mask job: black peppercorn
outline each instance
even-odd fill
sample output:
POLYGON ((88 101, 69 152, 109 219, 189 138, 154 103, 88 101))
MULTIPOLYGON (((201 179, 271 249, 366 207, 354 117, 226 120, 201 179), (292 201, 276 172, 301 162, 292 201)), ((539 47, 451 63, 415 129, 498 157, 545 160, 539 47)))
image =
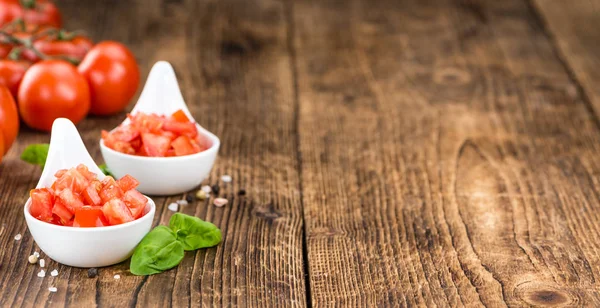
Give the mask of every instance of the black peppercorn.
POLYGON ((89 278, 93 278, 97 276, 98 274, 98 269, 96 268, 90 268, 87 273, 88 277, 89 278))
POLYGON ((186 197, 186 201, 189 203, 192 203, 194 201, 194 197, 190 194, 189 193, 186 197))
POLYGON ((238 191, 238 195, 242 196, 246 194, 246 191, 244 189, 241 189, 238 191))
POLYGON ((219 195, 219 193, 220 187, 216 184, 212 186, 212 191, 215 195, 219 195))

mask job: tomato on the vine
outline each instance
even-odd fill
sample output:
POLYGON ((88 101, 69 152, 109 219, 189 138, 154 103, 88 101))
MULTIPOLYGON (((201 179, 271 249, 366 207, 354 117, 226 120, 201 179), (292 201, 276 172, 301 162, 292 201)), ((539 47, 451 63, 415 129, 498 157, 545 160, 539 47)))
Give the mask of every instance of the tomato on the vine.
POLYGON ((6 86, 10 91, 12 95, 16 98, 18 93, 18 88, 23 77, 30 64, 25 61, 19 61, 11 60, 5 59, 7 60, 0 60, 0 85, 6 86))
POLYGON ((86 80, 77 70, 75 66, 63 60, 44 60, 35 64, 28 69, 23 78, 18 93, 18 101, 19 111, 24 122, 29 126, 39 130, 50 131, 54 120, 61 117, 67 118, 76 123, 82 120, 90 110, 90 90, 86 80))
POLYGON ((62 26, 62 20, 60 12, 54 3, 48 0, 0 0, 0 26, 10 23, 19 18, 23 19, 26 23, 34 25, 44 25, 59 28, 62 26))
POLYGON ((139 70, 134 56, 123 44, 111 41, 104 41, 94 46, 88 53, 80 64, 77 70, 89 81, 92 105, 90 113, 98 115, 109 115, 122 111, 127 105, 136 92, 138 87, 140 76, 139 70))
POLYGON ((0 85, 0 137, 2 145, 2 149, 0 151, 0 158, 6 153, 18 135, 19 125, 19 118, 16 104, 14 99, 8 88, 0 85))
MULTIPOLYGON (((65 56, 76 61, 81 61, 88 52, 93 46, 92 40, 82 35, 76 35, 72 37, 67 33, 65 37, 59 34, 58 37, 52 36, 45 37, 35 41, 32 46, 42 53, 48 56, 65 56)), ((40 59, 34 54, 34 59, 27 59, 35 62, 40 59)))

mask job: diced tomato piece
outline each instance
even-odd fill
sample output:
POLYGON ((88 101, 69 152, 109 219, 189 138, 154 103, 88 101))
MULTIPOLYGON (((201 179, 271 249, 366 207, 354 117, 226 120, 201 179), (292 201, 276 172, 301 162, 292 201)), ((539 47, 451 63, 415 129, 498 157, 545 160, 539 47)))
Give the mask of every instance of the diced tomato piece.
POLYGON ((191 122, 183 110, 180 109, 171 115, 171 116, 175 121, 180 122, 191 122))
POLYGON ((81 194, 84 200, 84 203, 87 205, 99 206, 102 205, 102 200, 98 193, 103 185, 97 180, 93 180, 95 181, 90 182, 90 184, 81 194))
POLYGON ((63 226, 67 226, 72 227, 74 222, 75 221, 71 220, 62 224, 63 226))
POLYGON ((133 217, 136 219, 142 216, 145 208, 148 201, 146 197, 138 191, 134 190, 129 190, 124 194, 123 199, 124 203, 126 204, 130 211, 133 217))
POLYGON ((168 149, 169 149, 171 140, 167 137, 159 135, 148 133, 143 133, 142 136, 143 146, 148 156, 155 157, 164 157, 168 149))
POLYGON ((131 141, 129 143, 133 149, 137 152, 139 151, 142 146, 142 143, 141 136, 138 136, 138 137, 131 141))
POLYGON ((172 146, 175 152, 176 156, 190 155, 191 154, 197 153, 191 143, 191 139, 189 137, 185 136, 181 136, 172 141, 171 143, 171 147, 172 146))
POLYGON ((171 141, 177 138, 178 136, 178 135, 172 132, 168 131, 163 131, 159 134, 162 136, 168 137, 171 141))
POLYGON ((148 155, 144 146, 142 146, 136 153, 136 155, 141 156, 148 156, 148 155))
POLYGON ((129 115, 131 123, 130 125, 135 129, 141 133, 159 133, 163 125, 164 117, 159 116, 155 114, 147 114, 139 112, 134 115, 129 115))
POLYGON ((170 148, 172 149, 167 150, 166 155, 165 153, 165 157, 173 157, 177 156, 174 149, 170 148))
POLYGON ((194 138, 197 134, 197 128, 195 123, 191 122, 180 122, 173 120, 168 120, 164 122, 163 128, 164 130, 172 132, 179 135, 185 135, 189 137, 194 138))
POLYGON ((116 225, 132 221, 135 219, 126 205, 122 200, 118 199, 113 199, 103 205, 102 210, 104 214, 110 225, 116 225))
POLYGON ((67 223, 73 218, 73 214, 60 200, 56 200, 56 201, 53 207, 52 212, 54 214, 59 218, 61 224, 63 225, 67 223))
POLYGON ((139 136, 140 132, 133 127, 129 125, 124 125, 126 126, 121 125, 123 126, 120 126, 115 130, 110 133, 117 141, 129 142, 133 140, 139 136))
POLYGON ((106 176, 102 181, 102 185, 103 185, 99 194, 100 197, 102 201, 102 203, 105 203, 113 199, 117 198, 117 199, 122 197, 123 193, 121 189, 114 179, 110 176, 106 176))
POLYGON ((62 169, 58 170, 55 174, 55 177, 58 178, 62 177, 68 170, 66 169, 62 169))
POLYGON ((89 170, 88 167, 82 164, 79 164, 76 168, 77 171, 82 175, 89 181, 93 180, 97 178, 97 175, 89 170))
POLYGON ((79 193, 88 186, 88 180, 79 172, 74 168, 68 170, 59 178, 54 182, 53 188, 59 192, 64 189, 68 188, 77 193, 79 193))
POLYGON ((53 195, 49 190, 45 188, 39 189, 34 189, 30 191, 31 203, 30 210, 30 214, 34 217, 38 219, 43 221, 50 222, 53 220, 52 213, 52 208, 54 203, 54 199, 53 195))
POLYGON ((100 227, 109 225, 106 219, 102 210, 102 206, 84 206, 76 211, 74 216, 75 216, 73 223, 73 227, 100 227))
POLYGON ((63 205, 72 213, 74 213, 76 209, 80 208, 84 205, 82 200, 80 196, 74 193, 71 189, 67 188, 64 189, 58 193, 58 198, 63 205))
POLYGON ((139 181, 138 181, 133 177, 130 175, 126 175, 120 179, 116 181, 122 191, 128 191, 132 189, 134 189, 139 185, 139 181))

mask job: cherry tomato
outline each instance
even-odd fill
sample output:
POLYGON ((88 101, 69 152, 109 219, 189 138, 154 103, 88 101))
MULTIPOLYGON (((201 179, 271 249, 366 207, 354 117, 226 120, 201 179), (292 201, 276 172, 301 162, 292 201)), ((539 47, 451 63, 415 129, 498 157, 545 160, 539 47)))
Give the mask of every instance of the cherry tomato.
MULTIPOLYGON (((60 36, 57 38, 51 36, 36 40, 33 44, 34 47, 42 53, 51 56, 65 56, 77 61, 81 61, 87 53, 93 46, 93 42, 87 37, 78 35, 71 38, 61 38, 60 36)), ((39 59, 35 54, 29 55, 28 53, 28 60, 35 62, 39 61, 39 59)))
POLYGON ((61 28, 62 24, 61 14, 55 4, 47 0, 0 0, 0 26, 4 25, 13 21, 18 18, 22 18, 26 23, 36 25, 45 25, 58 28, 61 28))
MULTIPOLYGON (((48 26, 29 25, 31 24, 22 25, 18 25, 10 26, 4 31, 15 37, 23 40, 31 38, 32 35, 42 35, 42 32, 48 30, 48 26)), ((12 41, 7 37, 3 35, 0 35, 0 58, 5 58, 9 56, 11 51, 16 47, 16 43, 12 41)), ((28 49, 23 48, 18 58, 32 61, 39 60, 33 51, 28 49)))
POLYGON ((88 112, 90 107, 90 93, 88 84, 84 77, 78 73, 76 67, 64 60, 45 60, 32 65, 24 75, 18 93, 18 99, 19 111, 24 122, 29 126, 39 130, 50 131, 53 122, 56 118, 65 117, 76 123, 82 120, 88 112))
POLYGON ((9 149, 18 134, 19 126, 19 121, 17 107, 13 97, 8 89, 4 86, 0 86, 0 131, 2 136, 3 150, 4 151, 0 151, 1 154, 5 154, 9 149))
POLYGON ((28 67, 29 67, 29 63, 25 61, 4 60, 0 60, 0 85, 6 86, 10 91, 14 98, 17 98, 18 88, 23 77, 28 67))
POLYGON ((117 42, 109 41, 104 41, 94 46, 88 53, 78 67, 78 71, 88 80, 90 87, 92 105, 90 113, 98 115, 109 115, 122 111, 127 105, 136 92, 138 87, 140 75, 139 70, 134 56, 125 46, 117 42))

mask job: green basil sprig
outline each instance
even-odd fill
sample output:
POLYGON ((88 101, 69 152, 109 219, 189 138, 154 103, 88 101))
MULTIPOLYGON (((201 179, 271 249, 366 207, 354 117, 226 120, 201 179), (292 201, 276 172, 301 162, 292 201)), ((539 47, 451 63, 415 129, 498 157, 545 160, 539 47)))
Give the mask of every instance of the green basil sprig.
POLYGON ((48 154, 49 148, 49 144, 33 144, 28 146, 27 146, 21 155, 21 159, 26 162, 44 167, 48 154))
POLYGON ((145 236, 135 249, 130 262, 130 272, 136 275, 150 275, 160 273, 176 266, 180 263, 184 256, 184 250, 188 251, 215 246, 220 243, 222 238, 221 231, 213 224, 202 220, 196 217, 187 215, 180 213, 176 213, 170 218, 169 227, 163 226, 159 226, 155 228, 145 236))

